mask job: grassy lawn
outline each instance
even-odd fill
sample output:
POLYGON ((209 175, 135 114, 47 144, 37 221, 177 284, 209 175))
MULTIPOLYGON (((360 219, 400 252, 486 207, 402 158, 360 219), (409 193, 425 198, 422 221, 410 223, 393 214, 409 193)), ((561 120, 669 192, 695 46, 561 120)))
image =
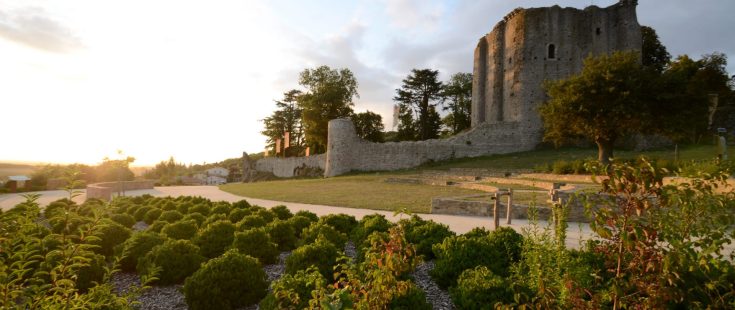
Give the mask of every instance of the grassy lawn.
POLYGON ((253 183, 234 183, 223 185, 219 187, 224 191, 237 195, 255 198, 282 201, 368 209, 387 210, 393 211, 405 208, 416 213, 429 213, 431 204, 431 199, 437 197, 458 196, 482 193, 481 191, 443 186, 385 183, 385 178, 397 175, 385 173, 368 173, 370 174, 354 175, 320 179, 283 180, 253 183))
MULTIPOLYGON (((447 170, 451 168, 481 168, 495 170, 503 170, 507 171, 516 170, 531 170, 535 167, 540 165, 549 164, 559 160, 572 161, 578 159, 597 158, 597 148, 586 149, 572 148, 561 148, 559 149, 546 149, 508 154, 458 159, 450 161, 435 163, 423 166, 426 168, 440 170, 447 170)), ((716 155, 716 148, 712 145, 679 146, 679 158, 682 161, 701 160, 713 159, 716 155)), ((615 157, 622 158, 635 158, 642 155, 652 158, 664 159, 673 161, 675 157, 673 147, 669 149, 639 152, 620 150, 614 150, 615 157)), ((735 155, 735 147, 730 147, 729 150, 731 157, 735 155)))

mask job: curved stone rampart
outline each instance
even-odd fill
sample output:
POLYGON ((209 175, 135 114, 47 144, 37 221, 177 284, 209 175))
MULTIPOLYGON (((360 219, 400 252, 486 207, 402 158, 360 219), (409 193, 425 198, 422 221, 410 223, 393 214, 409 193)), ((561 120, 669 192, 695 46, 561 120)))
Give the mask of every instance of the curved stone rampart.
POLYGON ((89 199, 94 198, 108 201, 112 198, 112 194, 119 191, 124 190, 124 191, 146 189, 154 189, 155 180, 137 180, 135 181, 113 182, 106 182, 90 184, 86 186, 86 198, 89 199))

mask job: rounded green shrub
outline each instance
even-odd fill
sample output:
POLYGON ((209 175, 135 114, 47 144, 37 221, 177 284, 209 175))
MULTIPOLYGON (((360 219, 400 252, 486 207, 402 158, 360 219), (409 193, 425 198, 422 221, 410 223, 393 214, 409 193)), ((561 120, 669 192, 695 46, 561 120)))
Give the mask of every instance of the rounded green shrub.
POLYGON ((196 221, 197 225, 197 226, 201 227, 205 221, 206 219, 207 218, 203 215, 195 212, 196 213, 190 213, 185 215, 185 216, 181 219, 185 221, 188 220, 192 220, 196 221))
POLYGON ((190 277, 186 279, 183 290, 188 307, 193 310, 206 309, 217 309, 226 310, 244 307, 258 302, 266 295, 268 284, 265 273, 257 259, 233 251, 229 251, 220 257, 211 260, 206 263, 190 277))
POLYGON ((177 209, 177 205, 174 201, 170 200, 164 202, 160 205, 160 209, 164 211, 170 211, 175 210, 177 209))
POLYGON ((203 226, 207 226, 210 224, 221 221, 229 221, 226 215, 220 213, 216 213, 214 214, 210 214, 210 216, 204 221, 203 226))
POLYGON ((497 303, 511 303, 514 299, 510 283, 500 276, 493 274, 491 270, 484 266, 479 266, 475 268, 466 270, 460 275, 455 287, 450 288, 450 294, 457 309, 485 309, 489 310, 496 309, 494 305, 497 303))
POLYGON ((209 225, 200 231, 197 237, 195 237, 195 243, 199 246, 202 255, 208 258, 213 258, 221 255, 232 245, 234 238, 235 226, 228 221, 219 221, 209 225))
POLYGON ((305 228, 302 232, 300 243, 301 245, 306 244, 312 243, 318 239, 320 235, 332 243, 336 246, 342 248, 348 240, 347 236, 343 233, 339 231, 332 226, 325 223, 321 221, 312 223, 309 227, 305 228))
POLYGON ((424 221, 422 224, 414 226, 407 227, 405 232, 406 240, 416 246, 416 251, 417 255, 421 255, 426 259, 433 259, 434 255, 432 248, 434 244, 440 244, 445 238, 456 235, 451 231, 450 231, 447 225, 441 224, 431 221, 424 221))
POLYGON ((150 210, 145 214, 143 219, 145 223, 149 224, 150 225, 151 224, 159 218, 163 211, 160 209, 155 208, 150 210))
POLYGON ((330 214, 320 218, 319 221, 323 222, 333 227, 343 234, 350 235, 353 229, 356 227, 358 222, 354 216, 343 214, 330 214))
POLYGON ((273 243, 265 230, 261 228, 253 229, 242 232, 236 232, 233 244, 233 248, 243 254, 251 256, 258 259, 262 264, 266 265, 276 263, 279 255, 279 252, 277 248, 277 244, 273 243))
POLYGON ((164 227, 169 224, 168 222, 160 221, 156 221, 146 228, 147 231, 159 233, 162 231, 163 227, 164 227))
POLYGON ((75 270, 76 280, 76 288, 79 289, 81 293, 86 293, 91 288, 99 284, 103 283, 105 273, 106 261, 104 256, 96 254, 88 253, 83 256, 88 259, 87 263, 75 270))
POLYGON ((124 242, 122 256, 120 262, 120 269, 127 272, 135 271, 138 261, 144 257, 151 249, 158 245, 162 245, 166 238, 158 234, 145 231, 147 232, 137 232, 124 242))
POLYGON ((139 261, 137 268, 139 273, 143 275, 153 275, 158 268, 157 279, 159 284, 173 284, 180 283, 187 277, 199 269, 201 265, 206 259, 199 254, 199 248, 191 242, 187 240, 167 240, 161 245, 156 246, 139 261))
POLYGON ((313 222, 318 221, 319 219, 319 217, 314 213, 306 210, 302 210, 295 213, 295 216, 302 216, 308 218, 313 222))
POLYGON ((177 205, 176 210, 183 214, 187 214, 190 213, 189 210, 194 205, 190 202, 179 202, 177 205))
POLYGON ((266 223, 270 223, 271 222, 276 218, 275 214, 268 210, 263 208, 262 208, 258 210, 253 214, 257 215, 263 219, 266 223))
POLYGON ((492 232, 488 230, 483 227, 475 227, 468 232, 462 235, 465 237, 470 238, 480 238, 489 237, 491 233, 492 232))
POLYGON ((147 213, 148 212, 154 209, 153 207, 149 206, 144 206, 140 207, 135 210, 133 215, 136 221, 143 221, 145 216, 147 213))
POLYGON ((91 241, 88 243, 98 246, 94 251, 105 256, 112 256, 114 253, 114 248, 118 245, 123 243, 131 236, 132 232, 130 229, 115 222, 110 220, 103 220, 99 226, 97 231, 95 232, 95 236, 100 239, 91 241))
POLYGON ((242 220, 237 223, 237 227, 238 231, 243 231, 255 228, 265 227, 266 223, 266 221, 259 216, 257 215, 247 215, 249 216, 245 216, 242 220))
POLYGON ((203 204, 197 204, 189 208, 188 208, 187 212, 190 213, 199 213, 205 216, 205 217, 209 215, 210 213, 210 208, 208 205, 201 203, 203 204))
POLYGON ((251 205, 245 200, 240 200, 240 201, 232 203, 232 207, 234 208, 241 209, 247 209, 251 207, 251 205))
POLYGON ((168 210, 161 213, 157 220, 165 221, 169 223, 173 223, 182 219, 183 218, 183 214, 175 210, 168 210))
POLYGON ((210 214, 210 215, 217 214, 221 214, 227 216, 230 212, 232 208, 229 204, 229 203, 224 202, 226 203, 219 202, 211 209, 210 214))
POLYGON ((250 210, 246 209, 233 208, 230 212, 228 216, 228 218, 232 223, 236 223, 243 219, 244 217, 249 215, 253 213, 250 210))
POLYGON ((276 217, 277 218, 281 220, 286 220, 292 217, 293 215, 291 211, 286 206, 282 205, 277 205, 279 206, 272 207, 270 210, 276 217))
POLYGON ((308 309, 312 291, 325 286, 326 281, 316 268, 308 268, 310 269, 297 271, 294 275, 287 274, 271 284, 271 290, 265 298, 259 303, 259 309, 266 310, 291 309, 308 309))
POLYGON ((333 279, 333 268, 339 255, 339 252, 336 246, 327 240, 319 237, 314 243, 304 245, 294 250, 290 256, 286 260, 286 273, 294 275, 298 270, 305 270, 312 266, 316 267, 325 279, 333 279))
POLYGON ((387 232, 393 225, 383 215, 379 214, 374 214, 370 215, 367 215, 359 221, 357 226, 354 230, 352 236, 353 240, 356 245, 360 245, 365 241, 368 236, 374 232, 387 232))
POLYGON ((110 217, 111 220, 115 221, 115 222, 124 226, 128 228, 131 228, 136 222, 133 216, 123 213, 121 214, 112 214, 110 217))
POLYGON ((429 310, 433 309, 432 305, 427 302, 425 292, 417 286, 414 283, 410 282, 408 290, 404 294, 394 297, 389 306, 389 309, 396 310, 429 310))
POLYGON ((297 239, 296 234, 293 227, 290 222, 281 220, 276 220, 266 225, 266 231, 269 235, 272 241, 278 245, 278 249, 282 251, 287 251, 292 249, 296 247, 297 239))
POLYGON ((296 215, 292 217, 288 219, 288 220, 294 228, 297 237, 301 239, 303 229, 308 227, 315 221, 313 221, 309 218, 303 216, 297 215, 296 215))
POLYGON ((169 238, 177 240, 189 240, 196 236, 198 230, 198 226, 195 220, 183 220, 176 222, 167 224, 162 228, 161 233, 169 238))

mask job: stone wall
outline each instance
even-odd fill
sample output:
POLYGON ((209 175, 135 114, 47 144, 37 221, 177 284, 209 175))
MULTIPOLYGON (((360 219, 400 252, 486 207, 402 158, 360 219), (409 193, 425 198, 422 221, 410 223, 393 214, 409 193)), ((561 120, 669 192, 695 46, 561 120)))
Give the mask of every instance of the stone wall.
POLYGON ((140 180, 136 181, 112 182, 95 183, 86 186, 86 198, 89 199, 94 198, 109 201, 112 197, 113 193, 116 193, 122 189, 126 191, 132 190, 153 189, 155 181, 153 180, 140 180))
POLYGON ((326 154, 321 154, 317 155, 304 157, 292 157, 284 158, 268 157, 258 160, 255 164, 255 170, 262 172, 268 172, 278 177, 287 178, 297 176, 298 170, 305 168, 313 168, 325 170, 326 154))

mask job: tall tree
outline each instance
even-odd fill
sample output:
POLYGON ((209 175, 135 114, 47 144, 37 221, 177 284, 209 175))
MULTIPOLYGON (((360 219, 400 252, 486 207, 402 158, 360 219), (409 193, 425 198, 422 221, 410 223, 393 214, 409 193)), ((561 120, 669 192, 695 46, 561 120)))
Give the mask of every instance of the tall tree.
POLYGON ((285 148, 286 156, 299 156, 303 152, 304 146, 302 118, 302 111, 298 103, 299 97, 303 94, 298 90, 291 90, 284 93, 283 99, 275 101, 277 108, 272 115, 263 119, 265 128, 261 133, 267 137, 267 146, 271 151, 275 151, 275 146, 277 139, 283 139, 286 132, 289 132, 289 145, 281 145, 285 148))
POLYGON ((397 131, 394 138, 395 140, 392 142, 405 141, 412 141, 417 139, 418 135, 418 131, 416 127, 416 123, 413 116, 413 110, 407 105, 399 104, 399 110, 398 119, 399 121, 397 131))
MULTIPOLYGON (((605 55, 598 57, 590 57, 585 60, 582 72, 562 80, 548 82, 545 86, 550 99, 540 107, 539 112, 545 124, 544 140, 560 143, 570 136, 586 136, 598 145, 598 160, 605 165, 613 155, 613 145, 617 139, 631 133, 644 131, 644 126, 651 118, 649 91, 651 78, 651 74, 640 65, 639 55, 634 52, 616 52, 611 55, 605 55)), ((668 111, 656 111, 663 114, 668 111)))
MULTIPOLYGON (((394 98, 404 110, 411 109, 416 116, 415 127, 417 131, 416 139, 423 140, 437 138, 441 124, 440 119, 436 111, 435 106, 439 103, 443 89, 443 83, 438 80, 438 70, 424 69, 412 69, 411 73, 402 82, 402 87, 396 90, 397 94, 394 98)), ((407 118, 401 118, 401 122, 409 120, 407 118)), ((408 123, 403 125, 408 128, 408 123)))
POLYGON ((307 145, 311 146, 313 153, 322 153, 326 151, 328 132, 328 122, 333 119, 347 117, 352 114, 353 98, 359 97, 357 90, 358 84, 350 69, 333 69, 327 66, 321 66, 315 69, 307 69, 300 73, 299 84, 306 88, 306 92, 300 96, 298 102, 303 111, 303 121, 305 137, 307 145))
POLYGON ((664 45, 659 40, 659 38, 656 32, 653 28, 646 26, 641 26, 642 40, 642 64, 659 72, 663 72, 671 60, 671 56, 664 45))
POLYGON ((443 109, 450 112, 443 120, 443 123, 450 129, 452 134, 456 134, 470 127, 471 125, 471 108, 472 86, 472 73, 456 73, 450 77, 444 88, 442 95, 443 109))
POLYGON ((364 139, 368 141, 377 142, 384 142, 385 140, 383 131, 384 127, 381 115, 368 111, 365 112, 354 114, 351 117, 355 126, 357 135, 364 139))

